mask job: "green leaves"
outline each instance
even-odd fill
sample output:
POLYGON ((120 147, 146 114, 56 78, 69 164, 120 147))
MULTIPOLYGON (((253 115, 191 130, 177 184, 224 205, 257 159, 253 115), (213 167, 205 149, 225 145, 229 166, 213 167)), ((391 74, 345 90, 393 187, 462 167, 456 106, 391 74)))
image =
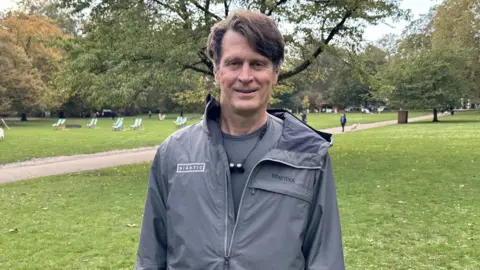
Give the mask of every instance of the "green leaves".
MULTIPOLYGON (((139 105, 144 102, 136 99, 136 92, 150 100, 162 90, 164 96, 182 103, 187 102, 199 102, 191 92, 196 83, 185 85, 181 78, 183 71, 188 70, 195 81, 206 75, 212 77, 212 65, 203 52, 207 36, 212 25, 235 8, 242 8, 259 11, 272 16, 278 23, 286 37, 287 49, 295 54, 287 54, 287 62, 294 63, 286 66, 280 76, 280 80, 284 80, 306 71, 316 58, 326 50, 329 44, 356 44, 361 38, 361 34, 366 24, 375 23, 386 17, 400 18, 405 16, 405 12, 399 9, 398 1, 385 0, 373 1, 360 1, 356 0, 319 2, 282 0, 278 1, 251 1, 241 0, 229 1, 165 0, 138 1, 134 0, 104 0, 99 2, 79 0, 62 0, 64 6, 80 10, 91 8, 91 22, 86 26, 87 34, 83 37, 78 37, 77 47, 71 51, 67 71, 59 77, 63 85, 87 97, 95 96, 94 100, 100 104, 99 96, 106 96, 105 100, 139 105), (89 82, 75 82, 73 70, 81 74, 89 82), (145 79, 161 73, 162 80, 151 80, 145 79), (82 60, 83 56, 89 58, 92 62, 82 60), (289 58, 296 58, 293 62, 289 58)), ((199 88, 198 93, 214 91, 214 88, 199 88)), ((288 87, 285 85, 277 87, 283 94, 288 87)))
POLYGON ((377 90, 390 100, 392 105, 410 109, 425 108, 443 108, 457 105, 467 90, 466 85, 459 71, 463 68, 464 59, 461 54, 454 50, 433 50, 429 51, 424 51, 419 55, 406 58, 397 57, 381 72, 377 75, 384 87, 377 90))

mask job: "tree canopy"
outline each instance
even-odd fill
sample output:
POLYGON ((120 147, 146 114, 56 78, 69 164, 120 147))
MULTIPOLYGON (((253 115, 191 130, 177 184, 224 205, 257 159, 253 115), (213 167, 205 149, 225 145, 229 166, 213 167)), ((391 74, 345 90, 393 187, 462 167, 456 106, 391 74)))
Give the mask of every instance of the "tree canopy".
POLYGON ((400 9, 400 0, 331 0, 327 1, 297 0, 149 0, 20 0, 20 12, 11 12, 1 17, 0 30, 1 61, 0 111, 61 108, 80 112, 104 107, 126 110, 198 110, 202 107, 207 93, 220 94, 213 80, 213 65, 205 54, 206 40, 212 25, 238 9, 248 9, 270 15, 279 26, 286 42, 286 58, 281 70, 279 84, 275 86, 270 102, 273 107, 318 109, 326 105, 340 108, 384 105, 394 108, 444 108, 459 105, 461 98, 480 104, 480 3, 476 0, 444 0, 418 19, 410 22, 401 35, 388 34, 377 42, 368 43, 362 38, 366 27, 390 20, 394 22, 410 18, 409 11, 400 9))
MULTIPOLYGON (((77 39, 71 46, 69 64, 63 75, 61 84, 64 88, 83 93, 99 105, 112 102, 119 106, 145 106, 148 100, 159 99, 190 103, 201 103, 204 98, 197 93, 204 91, 216 91, 207 78, 213 75, 213 65, 204 53, 205 45, 208 34, 213 24, 235 10, 241 8, 246 8, 267 14, 276 20, 285 37, 287 49, 287 57, 280 76, 281 84, 275 88, 275 96, 294 91, 292 84, 288 79, 307 70, 319 55, 332 46, 338 45, 355 47, 362 38, 365 27, 370 24, 376 24, 387 18, 399 19, 408 17, 408 12, 399 8, 399 0, 370 1, 358 0, 326 1, 247 1, 243 0, 217 1, 209 0, 203 1, 189 0, 163 1, 107 0, 96 2, 81 0, 62 0, 63 7, 72 8, 78 11, 91 10, 89 22, 86 27, 86 35, 77 39)), ((274 96, 272 103, 279 102, 274 96)))
POLYGON ((60 64, 63 54, 61 50, 52 46, 58 39, 62 39, 64 35, 61 30, 55 24, 53 20, 35 14, 31 15, 20 12, 9 13, 6 18, 0 19, 0 64, 0 111, 7 112, 13 110, 24 111, 57 107, 65 100, 65 95, 55 89, 53 81, 56 74, 60 68, 60 64))

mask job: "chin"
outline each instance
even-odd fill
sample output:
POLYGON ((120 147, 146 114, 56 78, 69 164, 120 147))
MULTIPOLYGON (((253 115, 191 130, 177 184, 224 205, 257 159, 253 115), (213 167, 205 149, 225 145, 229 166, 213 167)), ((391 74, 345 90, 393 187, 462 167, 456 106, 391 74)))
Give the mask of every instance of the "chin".
POLYGON ((241 115, 253 115, 260 111, 262 107, 255 104, 248 104, 250 105, 244 104, 239 104, 233 108, 236 114, 241 115))

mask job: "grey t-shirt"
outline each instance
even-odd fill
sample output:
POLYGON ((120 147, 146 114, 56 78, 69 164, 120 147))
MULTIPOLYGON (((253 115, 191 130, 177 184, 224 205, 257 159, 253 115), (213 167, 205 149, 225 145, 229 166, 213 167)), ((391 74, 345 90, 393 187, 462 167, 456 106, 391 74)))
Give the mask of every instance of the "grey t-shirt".
POLYGON ((235 164, 240 163, 247 157, 245 161, 242 165, 245 170, 244 173, 233 172, 230 177, 231 181, 230 185, 233 197, 233 201, 236 217, 238 209, 243 191, 248 177, 251 171, 256 164, 269 150, 273 148, 280 138, 283 127, 283 121, 280 119, 273 116, 269 115, 266 123, 267 128, 261 140, 259 141, 259 137, 265 127, 263 126, 249 134, 238 136, 233 136, 222 132, 224 148, 229 158, 229 161, 235 164))

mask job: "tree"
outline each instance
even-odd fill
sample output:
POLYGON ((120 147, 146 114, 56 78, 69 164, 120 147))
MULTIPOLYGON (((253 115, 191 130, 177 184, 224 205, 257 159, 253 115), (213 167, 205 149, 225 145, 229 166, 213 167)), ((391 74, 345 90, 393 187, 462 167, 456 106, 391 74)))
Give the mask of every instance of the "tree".
POLYGON ((176 47, 171 45, 174 38, 169 30, 169 23, 157 24, 155 20, 166 20, 162 15, 155 14, 147 10, 145 4, 136 2, 122 10, 114 10, 113 14, 106 14, 102 17, 98 17, 85 26, 87 33, 84 37, 78 37, 65 43, 64 47, 69 53, 65 60, 66 66, 57 76, 57 85, 65 91, 72 91, 85 100, 92 106, 99 108, 106 106, 126 109, 130 109, 152 105, 152 100, 156 100, 157 105, 165 105, 177 96, 172 93, 193 89, 192 85, 205 82, 198 76, 194 76, 178 69, 173 69, 164 62, 172 58, 171 54, 176 54, 176 47))
POLYGON ((397 56, 381 71, 377 75, 379 82, 376 94, 389 100, 390 105, 401 107, 405 109, 415 109, 432 108, 434 113, 434 121, 438 121, 437 114, 437 110, 442 109, 446 109, 459 104, 461 98, 466 93, 468 88, 463 78, 462 73, 465 63, 466 55, 458 52, 454 49, 443 48, 443 50, 428 50, 424 51, 420 54, 406 58, 397 56))
POLYGON ((42 86, 41 75, 34 67, 31 60, 21 46, 17 45, 14 35, 10 32, 0 28, 0 57, 0 114, 8 114, 13 110, 23 111, 40 106, 39 102, 41 98, 42 86))
MULTIPOLYGON (((192 71, 199 76, 211 77, 213 73, 213 65, 204 53, 206 38, 212 25, 229 14, 235 8, 246 8, 264 13, 271 16, 278 22, 284 32, 287 45, 287 57, 280 78, 281 84, 275 89, 279 91, 290 91, 292 84, 284 81, 304 71, 331 45, 357 44, 367 24, 376 24, 389 17, 395 20, 408 17, 408 12, 400 10, 398 0, 385 0, 371 1, 355 0, 323 1, 291 1, 287 0, 271 1, 258 0, 254 1, 236 0, 228 1, 208 0, 204 1, 188 0, 151 0, 147 1, 127 0, 106 0, 100 1, 78 0, 62 0, 63 7, 75 8, 78 12, 91 8, 90 19, 85 39, 81 38, 70 56, 70 60, 77 63, 71 65, 71 70, 77 70, 88 83, 83 83, 74 78, 65 78, 63 85, 75 89, 82 89, 91 97, 106 99, 111 102, 135 100, 138 92, 150 96, 149 91, 162 91, 166 97, 184 91, 177 85, 184 85, 184 81, 177 79, 183 77, 183 71, 192 71), (139 79, 133 84, 125 79, 133 76, 139 79), (93 64, 84 64, 88 56, 93 64), (119 98, 107 98, 115 94, 119 98)), ((196 78, 194 82, 204 80, 196 78)))
POLYGON ((63 33, 71 35, 77 35, 81 33, 81 28, 84 21, 82 14, 74 15, 71 10, 60 7, 58 0, 19 0, 17 3, 20 11, 26 14, 35 14, 47 18, 54 20, 55 24, 61 29, 63 33))
POLYGON ((327 101, 337 107, 344 108, 351 106, 366 106, 369 101, 369 96, 370 90, 367 85, 362 83, 359 77, 355 72, 354 68, 348 66, 344 66, 336 75, 332 85, 328 90, 325 97, 327 101))
POLYGON ((475 102, 480 103, 480 15, 480 2, 477 0, 447 0, 440 4, 431 22, 432 34, 432 48, 441 50, 446 46, 454 47, 462 51, 467 55, 464 76, 469 86, 468 96, 475 102))
POLYGON ((55 24, 53 20, 36 15, 29 15, 19 12, 12 12, 5 18, 0 20, 0 29, 2 52, 2 67, 4 70, 0 81, 3 88, 1 92, 2 98, 3 110, 13 110, 25 112, 33 109, 54 108, 59 106, 65 99, 67 95, 66 93, 57 91, 53 82, 55 73, 60 69, 60 61, 62 58, 62 51, 56 48, 52 47, 53 43, 64 37, 63 33, 55 24))
POLYGON ((341 60, 341 65, 338 65, 337 70, 332 80, 333 82, 326 95, 327 100, 331 103, 339 107, 358 106, 363 106, 367 107, 370 103, 376 101, 372 94, 371 83, 372 79, 387 62, 388 58, 387 53, 378 47, 371 45, 367 45, 364 51, 358 54, 350 54, 344 51, 343 54, 347 54, 346 59, 348 60, 341 60))
POLYGON ((303 108, 305 109, 309 109, 310 103, 309 98, 306 94, 303 99, 303 108))

